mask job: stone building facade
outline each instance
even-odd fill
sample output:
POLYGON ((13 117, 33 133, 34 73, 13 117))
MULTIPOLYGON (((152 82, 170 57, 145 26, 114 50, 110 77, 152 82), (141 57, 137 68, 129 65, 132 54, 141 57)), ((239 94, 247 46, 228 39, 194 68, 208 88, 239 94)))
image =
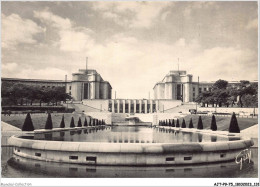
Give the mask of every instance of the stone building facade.
POLYGON ((103 80, 100 74, 98 74, 96 70, 85 69, 85 70, 80 69, 78 73, 73 73, 72 76, 72 81, 63 80, 51 80, 33 79, 29 79, 7 78, 1 78, 2 84, 3 82, 14 83, 12 84, 18 83, 33 86, 38 86, 44 88, 66 87, 66 93, 70 94, 72 97, 74 101, 81 101, 85 99, 111 99, 111 96, 112 88, 109 82, 103 80))
MULTIPOLYGON (((162 81, 156 83, 153 89, 154 93, 154 99, 179 100, 183 102, 194 102, 200 93, 206 91, 210 91, 212 86, 215 82, 216 81, 208 82, 199 82, 199 79, 197 82, 193 81, 193 77, 191 74, 187 74, 186 71, 170 71, 163 79, 162 81)), ((238 87, 238 86, 240 82, 238 81, 229 82, 229 86, 234 87, 238 87)), ((253 82, 257 82, 259 81, 255 81, 253 82)))
POLYGON ((112 88, 109 82, 103 80, 100 74, 98 74, 96 70, 86 69, 80 69, 78 73, 73 73, 72 76, 72 80, 69 86, 71 86, 71 94, 74 100, 81 101, 85 99, 111 99, 111 96, 112 88))

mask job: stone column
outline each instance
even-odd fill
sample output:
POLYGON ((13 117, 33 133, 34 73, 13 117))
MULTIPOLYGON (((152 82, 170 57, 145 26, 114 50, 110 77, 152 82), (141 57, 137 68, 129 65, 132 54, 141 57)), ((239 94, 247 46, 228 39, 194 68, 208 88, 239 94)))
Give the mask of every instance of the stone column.
POLYGON ((125 113, 125 100, 123 100, 123 113, 125 113))
POLYGON ((114 104, 115 102, 112 98, 112 113, 116 113, 115 112, 114 104))
POLYGON ((131 113, 131 100, 129 98, 128 102, 129 100, 128 109, 129 111, 127 112, 131 113))
POLYGON ((136 100, 134 100, 134 113, 136 113, 136 100))
POLYGON ((91 90, 92 90, 90 99, 95 99, 95 91, 96 93, 95 89, 96 91, 95 87, 96 87, 94 82, 92 82, 91 85, 91 90))
POLYGON ((139 113, 142 113, 142 100, 139 100, 139 113))
POLYGON ((157 100, 155 101, 156 107, 156 112, 159 112, 159 100, 157 100))
POLYGON ((150 112, 148 113, 153 113, 153 100, 149 100, 150 102, 150 112))
POLYGON ((147 104, 148 100, 144 100, 145 106, 145 113, 147 113, 147 104))

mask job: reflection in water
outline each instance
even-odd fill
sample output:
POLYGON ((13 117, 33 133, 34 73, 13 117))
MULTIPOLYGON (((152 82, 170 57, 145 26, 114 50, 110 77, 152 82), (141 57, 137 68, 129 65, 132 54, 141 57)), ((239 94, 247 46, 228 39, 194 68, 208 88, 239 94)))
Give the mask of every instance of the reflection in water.
POLYGON ((216 142, 217 140, 217 136, 212 135, 211 138, 211 142, 216 142))
POLYGON ((52 133, 45 133, 44 136, 45 140, 52 140, 52 133))
POLYGON ((60 137, 64 137, 65 136, 65 132, 63 131, 60 132, 60 137))
POLYGON ((199 133, 198 136, 198 142, 202 142, 203 135, 199 133))
POLYGON ((36 134, 35 136, 22 136, 22 138, 31 139, 42 140, 65 141, 90 142, 100 142, 123 143, 171 143, 194 142, 207 142, 226 141, 230 140, 237 139, 237 137, 229 137, 212 135, 206 134, 202 134, 194 132, 185 132, 180 130, 152 128, 143 126, 139 127, 129 126, 112 126, 111 128, 107 127, 102 127, 94 129, 75 129, 61 132, 43 133, 36 134))

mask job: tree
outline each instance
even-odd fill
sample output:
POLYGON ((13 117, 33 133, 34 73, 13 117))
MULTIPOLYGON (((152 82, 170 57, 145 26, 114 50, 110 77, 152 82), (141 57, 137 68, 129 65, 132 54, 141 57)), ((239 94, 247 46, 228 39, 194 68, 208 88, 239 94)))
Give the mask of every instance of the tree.
POLYGON ((199 117, 197 129, 203 129, 203 125, 202 120, 200 115, 199 117))
POLYGON ((192 120, 192 118, 190 118, 189 127, 190 128, 194 128, 192 120))
POLYGON ((183 119, 181 128, 186 128, 186 124, 184 118, 183 119))
POLYGON ((45 125, 45 129, 52 129, 53 127, 53 125, 51 115, 49 112, 48 115, 47 120, 45 125))
POLYGON ((177 119, 176 126, 176 127, 180 127, 179 120, 180 119, 177 119))
POLYGON ((211 125, 211 129, 212 131, 216 131, 217 130, 216 119, 214 115, 212 116, 211 125))
POLYGON ((212 89, 214 90, 217 89, 215 90, 222 89, 226 89, 228 85, 228 82, 224 80, 218 79, 220 80, 218 80, 213 84, 212 89))
POLYGON ((240 133, 240 128, 239 128, 235 113, 233 112, 230 123, 229 130, 230 133, 240 133))
POLYGON ((72 128, 76 127, 75 126, 74 122, 74 118, 72 116, 70 124, 71 129, 72 128))
POLYGON ((259 84, 255 83, 250 84, 250 82, 246 80, 241 80, 239 86, 238 92, 239 100, 240 107, 243 107, 244 105, 244 104, 242 100, 243 96, 247 94, 252 95, 253 95, 257 94, 258 89, 258 85, 259 84))
POLYGON ((22 131, 34 131, 34 128, 30 113, 27 113, 24 123, 22 129, 22 131))
POLYGON ((85 116, 84 126, 88 126, 88 125, 86 117, 85 116))
POLYGON ((64 116, 63 114, 62 119, 60 124, 60 128, 65 128, 64 116))
POLYGON ((78 122, 78 127, 82 127, 82 124, 80 116, 78 122))

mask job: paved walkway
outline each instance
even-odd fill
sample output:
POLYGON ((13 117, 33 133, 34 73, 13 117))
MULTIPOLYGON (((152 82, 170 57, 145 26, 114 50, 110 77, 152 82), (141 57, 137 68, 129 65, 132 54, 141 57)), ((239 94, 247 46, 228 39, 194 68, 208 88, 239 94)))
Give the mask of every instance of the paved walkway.
POLYGON ((252 147, 258 147, 258 124, 255 125, 241 131, 240 134, 242 138, 246 138, 249 139, 251 138, 254 142, 254 146, 252 147))
POLYGON ((22 134, 22 130, 9 124, 2 121, 1 122, 1 146, 7 146, 8 144, 8 138, 12 136, 13 135, 17 135, 22 134))

